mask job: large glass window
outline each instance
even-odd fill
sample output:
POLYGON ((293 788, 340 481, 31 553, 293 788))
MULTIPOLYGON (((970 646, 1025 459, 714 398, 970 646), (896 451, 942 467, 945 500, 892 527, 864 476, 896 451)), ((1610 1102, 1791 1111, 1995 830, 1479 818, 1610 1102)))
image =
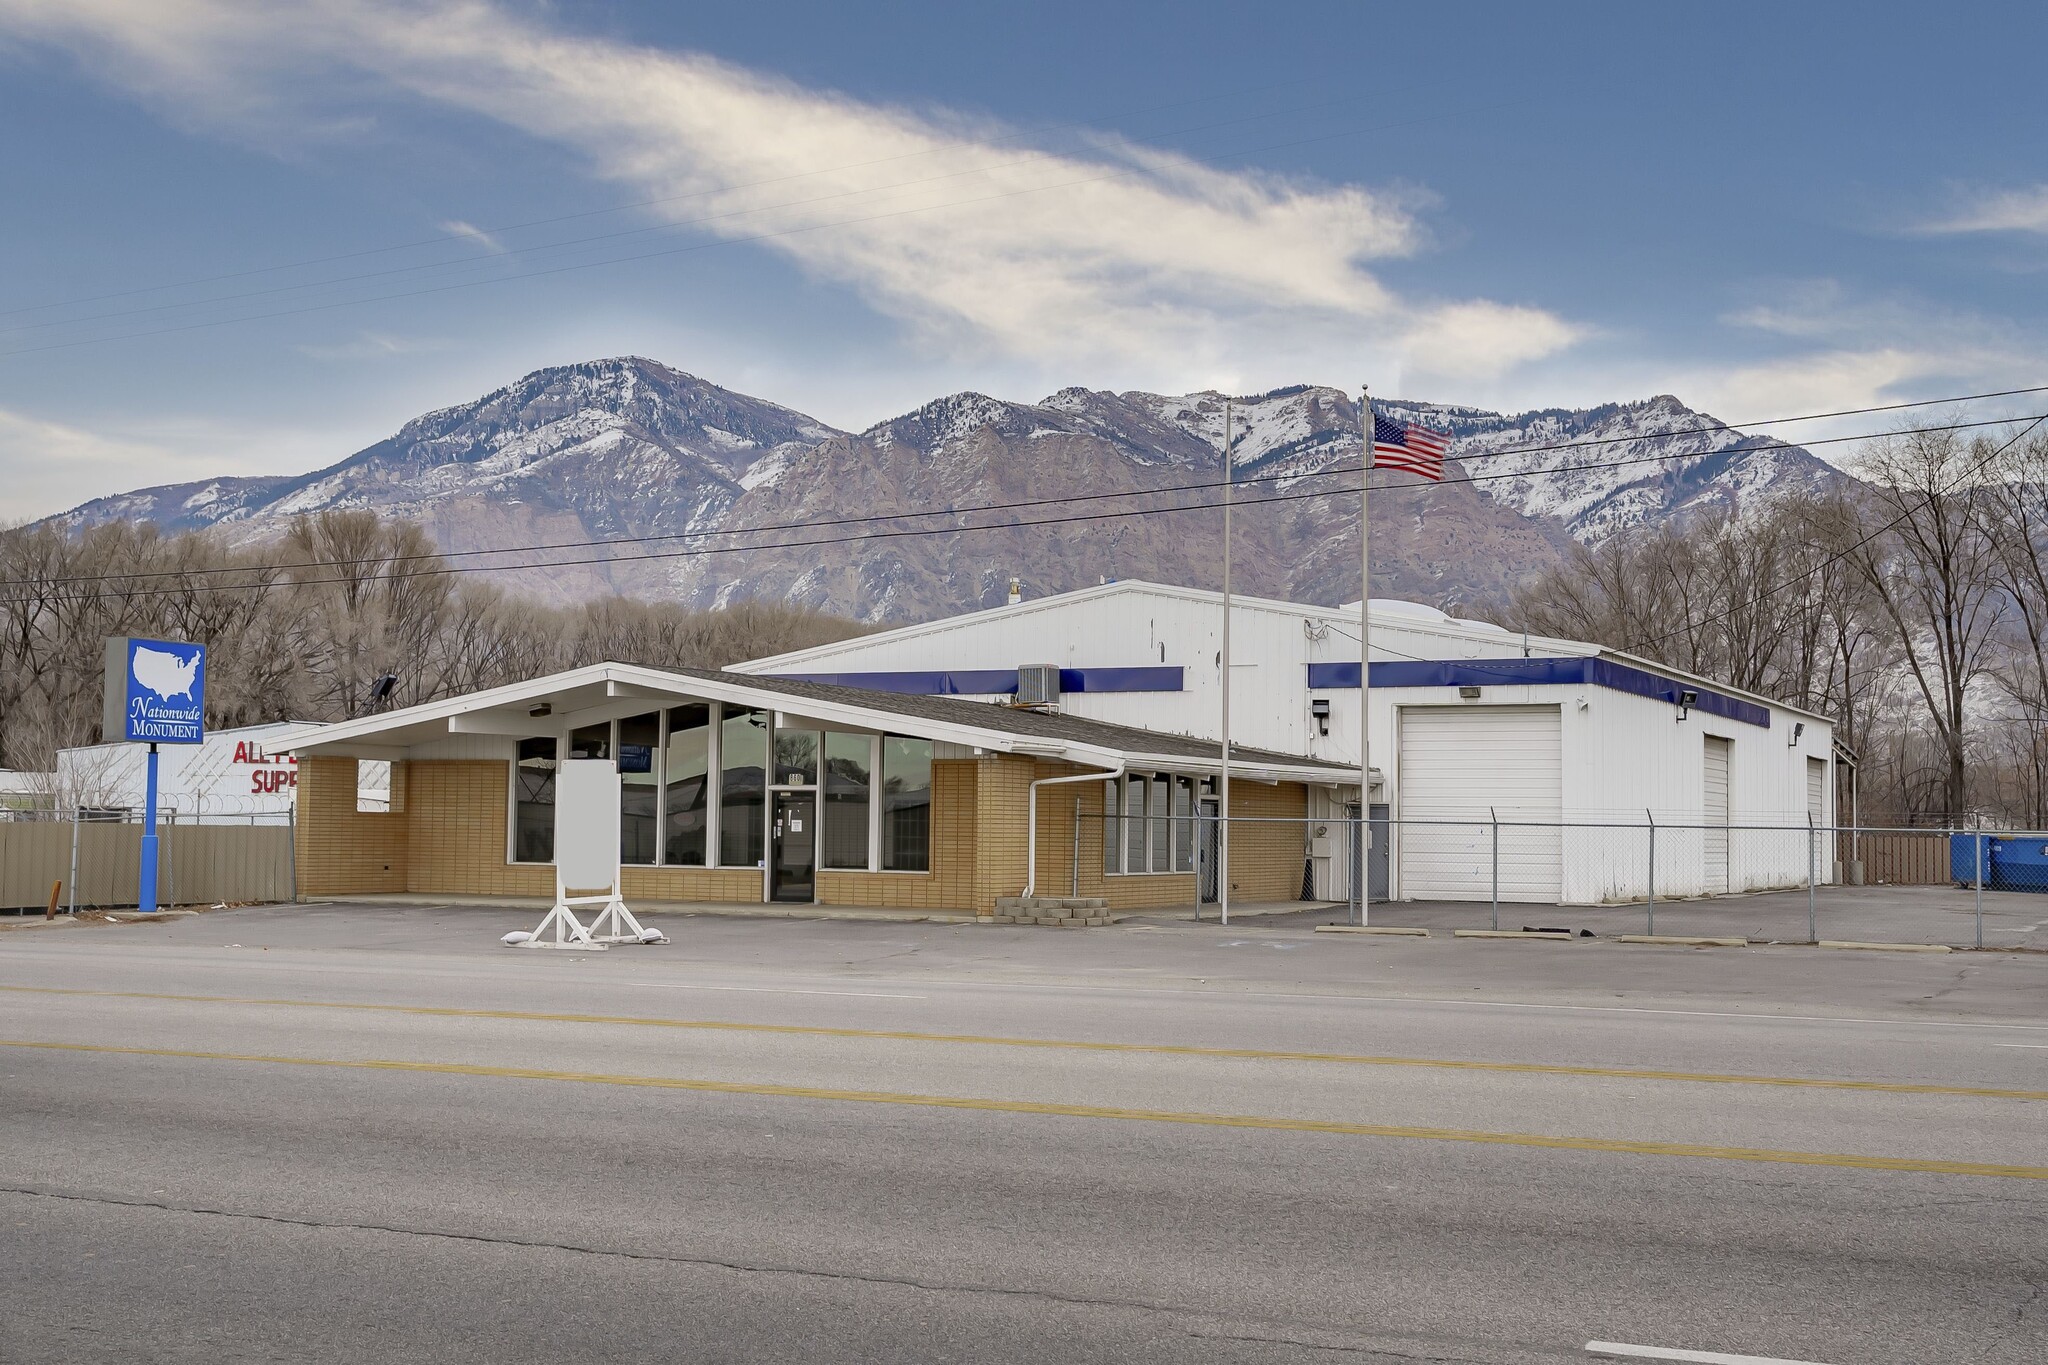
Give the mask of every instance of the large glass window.
POLYGON ((656 761, 659 739, 660 715, 656 711, 619 720, 617 736, 617 765, 621 780, 621 863, 647 865, 655 863, 658 844, 659 777, 656 761))
POLYGON ((823 867, 864 871, 869 864, 870 775, 873 741, 869 735, 827 733, 824 738, 823 804, 823 867))
POLYGON ((1146 835, 1145 797, 1149 784, 1144 776, 1130 775, 1125 778, 1124 832, 1125 842, 1125 872, 1142 874, 1146 869, 1145 839, 1146 835))
POLYGON ((930 740, 890 736, 882 740, 883 801, 882 816, 882 867, 894 871, 929 871, 932 752, 930 740))
POLYGON ((1170 822, 1171 800, 1171 779, 1162 776, 1152 778, 1149 799, 1150 870, 1155 873, 1163 873, 1171 870, 1170 822))
POLYGON ((514 860, 520 862, 552 862, 554 854, 554 819, 557 740, 552 737, 523 739, 519 741, 514 772, 514 860))
POLYGON ((724 705, 721 728, 720 864, 729 867, 760 866, 764 857, 764 805, 767 775, 769 714, 765 711, 724 705))
POLYGON ((574 729, 571 733, 569 759, 607 759, 611 757, 610 740, 611 727, 609 721, 574 729))
POLYGON ((710 709, 705 703, 672 707, 668 714, 668 737, 663 764, 665 827, 664 862, 670 865, 704 866, 707 852, 710 709))
POLYGON ((1103 869, 1106 874, 1115 874, 1121 871, 1120 850, 1121 846, 1119 812, 1120 783, 1114 779, 1105 781, 1103 795, 1103 869))
POLYGON ((820 743, 820 735, 818 731, 778 728, 775 733, 775 784, 791 786, 812 786, 817 784, 820 743))
POLYGON ((1193 816, 1193 781, 1186 778, 1175 778, 1173 788, 1173 871, 1188 872, 1193 870, 1194 821, 1193 816))

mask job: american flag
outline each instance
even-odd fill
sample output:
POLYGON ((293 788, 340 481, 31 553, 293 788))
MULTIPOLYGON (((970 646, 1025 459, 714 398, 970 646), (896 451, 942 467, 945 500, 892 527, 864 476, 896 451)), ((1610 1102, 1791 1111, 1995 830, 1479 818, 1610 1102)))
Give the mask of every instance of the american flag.
POLYGON ((1405 471, 1433 481, 1440 481, 1444 475, 1444 459, 1451 437, 1446 434, 1415 425, 1391 420, 1375 413, 1372 467, 1405 471))

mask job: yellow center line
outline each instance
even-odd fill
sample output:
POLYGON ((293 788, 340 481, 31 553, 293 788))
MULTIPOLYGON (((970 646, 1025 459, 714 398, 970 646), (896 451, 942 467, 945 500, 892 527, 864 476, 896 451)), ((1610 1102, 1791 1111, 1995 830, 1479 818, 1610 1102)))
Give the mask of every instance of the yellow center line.
POLYGON ((899 1041, 1052 1050, 1549 1075, 2036 1101, 2048 1101, 2048 1091, 1911 1083, 1491 1061, 1055 1039, 648 1017, 206 995, 135 992, 0 985, 0 992, 24 994, 368 1012, 431 1017, 604 1025, 884 1041, 899 1041))
POLYGON ((1031 1115, 1496 1145, 1548 1149, 2048 1181, 2048 1167, 1615 1139, 1357 1123, 1264 1116, 1202 1113, 803 1086, 382 1059, 331 1059, 39 1041, 0 1039, 0 1047, 83 1053, 513 1079, 1031 1115))

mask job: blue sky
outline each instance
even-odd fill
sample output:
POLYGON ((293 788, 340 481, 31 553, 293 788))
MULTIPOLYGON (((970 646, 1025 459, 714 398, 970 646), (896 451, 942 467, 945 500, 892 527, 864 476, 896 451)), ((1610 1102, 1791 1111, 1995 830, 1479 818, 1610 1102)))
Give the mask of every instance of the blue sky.
POLYGON ((1735 420, 2048 382, 2048 119, 2034 66, 2048 18, 2034 8, 1859 5, 819 4, 766 0, 739 6, 412 0, 0 0, 1 128, 0 241, 0 519, 31 516, 148 482, 312 468, 541 365, 638 352, 853 429, 963 387, 1029 401, 1060 387, 1253 390, 1305 381, 1513 409, 1670 393, 1735 420))

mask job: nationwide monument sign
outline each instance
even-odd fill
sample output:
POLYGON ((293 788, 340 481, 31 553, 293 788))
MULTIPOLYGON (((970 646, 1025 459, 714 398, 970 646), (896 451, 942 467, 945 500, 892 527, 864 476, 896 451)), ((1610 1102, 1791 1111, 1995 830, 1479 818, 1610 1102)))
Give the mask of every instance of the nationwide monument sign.
POLYGON ((199 744, 204 741, 206 650, 205 645, 111 636, 104 643, 103 742, 147 743, 145 819, 139 850, 138 908, 147 914, 157 909, 159 838, 158 834, 159 744, 199 744))
POLYGON ((204 741, 204 708, 206 673, 206 649, 204 645, 112 636, 106 642, 103 741, 196 744, 204 741))

